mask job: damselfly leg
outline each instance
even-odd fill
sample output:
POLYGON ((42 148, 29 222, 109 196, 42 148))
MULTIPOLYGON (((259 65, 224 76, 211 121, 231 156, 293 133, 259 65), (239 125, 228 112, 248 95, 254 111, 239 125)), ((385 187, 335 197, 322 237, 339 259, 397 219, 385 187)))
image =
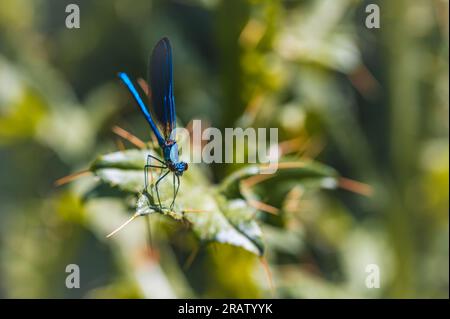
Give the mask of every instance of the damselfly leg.
POLYGON ((172 210, 174 205, 175 201, 180 185, 180 180, 178 175, 174 174, 173 175, 173 187, 174 193, 172 202, 170 206, 171 211, 172 210), (175 187, 175 182, 177 182, 176 185, 175 187))
POLYGON ((146 164, 144 167, 144 187, 145 191, 148 191, 148 172, 150 168, 160 168, 161 170, 161 174, 163 169, 166 169, 167 167, 164 162, 161 161, 161 160, 150 154, 148 154, 146 164), (162 165, 152 165, 150 162, 151 159, 153 159, 160 163, 162 165))
MULTIPOLYGON (((157 168, 161 169, 160 174, 155 184, 155 189, 158 201, 159 208, 163 208, 160 200, 159 189, 159 183, 171 172, 169 170, 163 174, 163 170, 169 167, 162 161, 156 157, 148 153, 146 164, 144 167, 144 180, 145 178, 144 186, 144 190, 148 192, 148 175, 149 169, 153 168, 157 168), (160 165, 154 165, 150 163, 152 159, 157 161, 160 165)), ((169 209, 173 209, 174 203, 179 190, 180 184, 180 180, 178 175, 173 174, 173 198, 169 209)))
POLYGON ((158 186, 159 182, 163 179, 169 174, 170 170, 169 170, 163 174, 163 175, 159 177, 155 184, 155 188, 157 196, 159 207, 162 208, 161 202, 160 199, 158 186))

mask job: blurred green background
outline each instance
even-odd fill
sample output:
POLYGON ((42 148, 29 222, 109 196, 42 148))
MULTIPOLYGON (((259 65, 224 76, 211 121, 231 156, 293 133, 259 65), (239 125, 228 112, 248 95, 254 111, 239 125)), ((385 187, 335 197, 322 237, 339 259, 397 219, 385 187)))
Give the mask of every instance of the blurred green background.
MULTIPOLYGON (((286 1, 252 0, 101 1, 9 0, 0 3, 0 297, 5 298, 175 298, 179 297, 380 298, 448 298, 449 254, 448 212, 449 208, 448 0, 389 1, 323 0, 286 1), (169 36, 173 47, 177 112, 181 123, 187 124, 191 119, 203 119, 215 127, 279 127, 279 141, 301 141, 299 147, 302 158, 311 157, 336 169, 342 176, 369 184, 373 189, 373 196, 363 196, 341 189, 306 192, 301 199, 289 200, 302 190, 296 187, 281 199, 262 198, 269 204, 281 209, 276 217, 261 213, 259 221, 264 234, 266 254, 273 279, 272 290, 259 259, 244 249, 217 243, 202 246, 187 228, 157 216, 151 221, 157 256, 146 256, 144 219, 138 219, 114 241, 104 236, 127 217, 115 198, 91 204, 82 197, 85 190, 96 181, 90 176, 56 189, 54 180, 87 167, 98 155, 117 150, 117 137, 110 130, 116 124, 147 141, 151 132, 115 75, 122 70, 134 77, 145 77, 149 53, 160 37, 169 36), (367 4, 377 3, 381 10, 381 29, 367 29, 364 24, 367 4), (65 6, 77 2, 81 11, 81 29, 65 28, 65 6), (66 264, 79 264, 81 271, 81 288, 66 289, 66 264), (368 289, 365 284, 367 264, 377 264, 380 269, 380 289, 368 289), (198 247, 199 252, 188 267, 183 266, 198 247)), ((218 183, 238 166, 228 164, 215 164, 201 168, 212 183, 218 183)))

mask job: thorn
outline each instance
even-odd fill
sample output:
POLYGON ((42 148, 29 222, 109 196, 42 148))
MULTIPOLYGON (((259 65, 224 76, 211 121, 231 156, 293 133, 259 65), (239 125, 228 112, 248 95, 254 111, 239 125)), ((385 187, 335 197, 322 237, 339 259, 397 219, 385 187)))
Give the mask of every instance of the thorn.
POLYGON ((374 96, 380 89, 380 85, 371 72, 367 68, 364 64, 362 64, 356 68, 354 72, 348 75, 349 80, 358 92, 366 98, 370 98, 374 96))
POLYGON ((241 33, 240 33, 238 41, 242 46, 251 47, 255 47, 260 41, 264 35, 266 31, 266 25, 262 23, 256 19, 250 19, 246 25, 244 27, 241 33))
POLYGON ((139 148, 142 149, 146 147, 146 144, 140 139, 129 132, 118 126, 114 126, 112 129, 113 132, 124 139, 127 140, 134 145, 139 148))
POLYGON ((148 84, 144 79, 138 77, 137 82, 146 95, 150 98, 151 98, 151 92, 150 88, 148 84))
POLYGON ((136 214, 134 214, 134 215, 121 225, 113 231, 106 236, 106 238, 110 238, 122 229, 128 224, 140 215, 136 214))
POLYGON ((248 201, 249 205, 257 209, 274 215, 278 215, 279 209, 275 207, 260 201, 258 201, 254 199, 249 199, 248 201))
POLYGON ((123 144, 122 140, 118 139, 115 140, 117 148, 121 151, 125 151, 125 149, 126 149, 124 144, 123 144))
MULTIPOLYGON (((204 145, 206 145, 208 141, 206 140, 200 139, 202 140, 198 141, 194 138, 193 130, 194 130, 193 124, 193 120, 190 120, 185 127, 189 134, 189 140, 192 147, 193 151, 194 152, 199 149, 200 153, 204 145), (199 145, 195 145, 194 142, 198 142, 199 145)), ((211 125, 210 121, 204 119, 200 119, 200 132, 202 135, 205 129, 206 131, 206 128, 211 127, 211 125)))
POLYGON ((249 188, 255 185, 273 177, 275 175, 273 174, 262 174, 258 175, 252 176, 242 181, 242 182, 245 186, 249 188))
POLYGON ((261 107, 264 100, 264 95, 262 94, 257 94, 257 95, 250 99, 249 103, 246 106, 244 112, 244 116, 248 119, 245 121, 252 123, 255 119, 261 107))
POLYGON ((340 177, 338 183, 341 188, 342 188, 352 192, 366 196, 372 196, 373 194, 373 189, 370 185, 350 179, 342 177, 340 177))
POLYGON ((260 261, 262 265, 268 279, 269 284, 272 296, 273 298, 275 295, 275 288, 273 283, 272 276, 270 269, 270 268, 266 259, 264 256, 260 256, 260 261))
POLYGON ((304 138, 300 137, 297 137, 292 139, 280 142, 278 145, 279 149, 279 155, 280 157, 287 154, 291 153, 295 151, 300 151, 303 147, 308 141, 309 140, 304 141, 304 138))
MULTIPOLYGON (((278 169, 283 169, 298 168, 302 168, 306 165, 307 161, 300 162, 296 161, 298 162, 282 162, 278 163, 278 169)), ((261 170, 264 170, 271 167, 269 166, 272 164, 262 164, 259 166, 261 170)), ((273 173, 267 174, 260 172, 261 175, 274 175, 273 173)))
POLYGON ((284 201, 283 206, 287 212, 291 212, 300 211, 301 203, 301 199, 304 193, 304 192, 301 187, 296 186, 287 194, 284 201))
POLYGON ((184 264, 183 266, 183 270, 185 270, 189 269, 196 257, 198 256, 199 248, 197 245, 191 252, 184 264))
POLYGON ((54 183, 55 186, 58 187, 73 181, 74 180, 78 178, 86 175, 91 174, 90 170, 86 169, 63 177, 56 180, 54 183))
POLYGON ((183 212, 186 213, 201 213, 210 212, 210 210, 206 210, 194 209, 184 209, 183 212))
POLYGON ((322 152, 326 145, 321 139, 317 138, 312 141, 312 139, 311 139, 307 142, 312 146, 305 147, 305 150, 301 157, 302 158, 306 160, 310 160, 314 159, 322 152))

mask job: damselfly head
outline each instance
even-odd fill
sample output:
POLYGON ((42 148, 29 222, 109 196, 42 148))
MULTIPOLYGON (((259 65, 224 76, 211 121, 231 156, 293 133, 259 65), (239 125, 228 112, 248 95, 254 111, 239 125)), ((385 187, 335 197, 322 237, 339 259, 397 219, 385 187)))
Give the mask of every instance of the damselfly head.
POLYGON ((177 176, 182 176, 182 175, 188 168, 188 164, 185 162, 179 162, 175 164, 174 165, 174 171, 177 176))

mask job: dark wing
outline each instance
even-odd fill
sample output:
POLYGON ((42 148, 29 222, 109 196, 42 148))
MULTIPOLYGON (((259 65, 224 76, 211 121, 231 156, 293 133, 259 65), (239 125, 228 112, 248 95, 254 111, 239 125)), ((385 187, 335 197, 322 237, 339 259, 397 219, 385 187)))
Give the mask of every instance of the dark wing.
POLYGON ((172 132, 176 125, 175 103, 174 99, 173 86, 172 53, 171 46, 168 38, 162 38, 156 45, 153 50, 150 60, 150 65, 149 76, 150 86, 152 91, 151 96, 153 109, 155 117, 161 125, 162 131, 165 139, 169 139, 172 132))

